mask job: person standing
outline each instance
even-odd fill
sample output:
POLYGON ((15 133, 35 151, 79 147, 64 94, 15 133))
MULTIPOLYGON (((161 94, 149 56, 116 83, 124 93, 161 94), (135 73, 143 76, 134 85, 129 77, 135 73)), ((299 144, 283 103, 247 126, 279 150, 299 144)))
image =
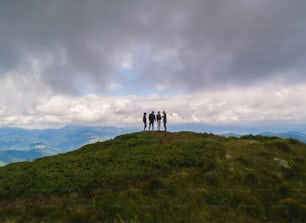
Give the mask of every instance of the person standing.
POLYGON ((144 129, 145 132, 147 125, 147 120, 146 113, 144 113, 143 117, 144 129))
POLYGON ((151 128, 152 125, 152 130, 154 130, 154 122, 156 119, 154 112, 153 110, 152 112, 149 116, 149 132, 151 128))
POLYGON ((160 131, 160 128, 162 116, 161 115, 159 110, 157 116, 156 114, 157 126, 157 131, 160 131))
POLYGON ((166 127, 167 121, 167 116, 165 111, 163 111, 163 116, 162 117, 163 119, 164 131, 167 131, 167 125, 166 127))

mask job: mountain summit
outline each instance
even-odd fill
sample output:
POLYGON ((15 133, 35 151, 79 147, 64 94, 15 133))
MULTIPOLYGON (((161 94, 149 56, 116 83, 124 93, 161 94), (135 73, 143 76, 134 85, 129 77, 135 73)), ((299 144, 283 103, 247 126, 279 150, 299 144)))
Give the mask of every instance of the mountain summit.
POLYGON ((211 134, 187 132, 170 133, 166 132, 140 132, 118 136, 112 140, 87 145, 77 150, 67 153, 38 159, 34 161, 11 164, 0 168, 0 222, 235 222, 283 222, 302 221, 306 216, 306 172, 305 153, 306 145, 296 140, 273 137, 253 136, 246 136, 239 138, 218 136, 211 134))

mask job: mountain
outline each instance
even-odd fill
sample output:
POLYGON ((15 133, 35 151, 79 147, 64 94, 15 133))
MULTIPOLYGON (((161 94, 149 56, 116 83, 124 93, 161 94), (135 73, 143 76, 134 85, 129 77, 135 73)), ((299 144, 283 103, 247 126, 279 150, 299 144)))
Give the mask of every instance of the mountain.
POLYGON ((303 222, 306 217, 306 166, 305 157, 306 145, 298 140, 256 135, 247 135, 240 138, 219 136, 213 134, 186 132, 140 132, 117 136, 113 139, 84 146, 80 149, 65 153, 37 159, 31 162, 13 163, 0 168, 0 222, 167 222, 281 222, 303 222))
MULTIPOLYGON (((271 136, 271 137, 274 136, 281 138, 288 139, 295 139, 301 142, 302 142, 306 143, 306 134, 299 132, 292 131, 290 132, 284 132, 280 133, 270 132, 262 132, 256 135, 271 136)), ((225 133, 227 134, 222 134, 223 136, 230 137, 239 137, 243 136, 243 135, 232 133, 225 133)))
POLYGON ((241 125, 210 125, 198 123, 187 123, 189 124, 184 124, 169 126, 169 130, 175 132, 185 130, 183 131, 203 132, 207 132, 225 136, 231 137, 238 137, 251 134, 253 135, 276 136, 282 138, 293 138, 306 143, 306 134, 303 132, 306 132, 306 128, 302 125, 301 126, 297 125, 291 125, 272 123, 270 126, 270 123, 265 125, 263 124, 258 124, 253 126, 251 125, 239 124, 241 125), (292 129, 297 129, 293 132, 292 129))
MULTIPOLYGON (((135 131, 136 127, 125 128, 121 128, 109 126, 102 127, 80 126, 67 126, 57 129, 32 129, 10 128, 0 128, 0 165, 7 164, 13 162, 26 161, 30 161, 37 158, 56 154, 73 150, 82 146, 83 145, 99 141, 104 141, 119 135, 135 131)), ((169 125, 169 130, 175 132, 183 131, 206 132, 228 136, 239 137, 245 134, 257 134, 271 136, 276 136, 284 138, 292 138, 300 140, 302 142, 306 142, 306 134, 298 131, 287 131, 275 133, 276 129, 281 130, 287 130, 283 127, 274 125, 270 127, 259 125, 249 126, 251 125, 242 125, 238 126, 230 125, 209 125, 197 123, 188 123, 190 124, 173 125, 169 125)), ((299 130, 303 130, 302 126, 299 130)))
POLYGON ((306 134, 300 132, 294 131, 291 131, 287 132, 279 133, 265 132, 261 133, 262 135, 271 136, 277 136, 283 138, 291 138, 296 139, 300 141, 305 143, 306 141, 306 134))
POLYGON ((16 150, 12 150, 0 151, 0 156, 2 161, 2 165, 5 165, 5 163, 19 162, 25 160, 30 161, 40 157, 53 155, 59 152, 56 152, 58 151, 39 149, 31 149, 29 150, 22 151, 16 150))
POLYGON ((62 152, 66 152, 78 148, 83 145, 94 142, 107 140, 121 134, 133 131, 132 129, 124 128, 120 128, 108 126, 104 127, 96 127, 74 126, 68 126, 58 129, 44 129, 40 130, 36 129, 6 128, 0 128, 0 163, 6 163, 36 159, 36 158, 48 155, 54 155, 62 152))
POLYGON ((209 132, 222 135, 231 133, 234 134, 244 135, 251 134, 255 135, 260 134, 264 132, 268 132, 276 134, 277 133, 302 133, 302 134, 306 132, 306 125, 296 123, 278 122, 273 122, 256 122, 248 123, 242 122, 235 124, 211 124, 211 125, 199 123, 190 123, 175 125, 171 125, 168 127, 170 131, 180 131, 185 130, 183 131, 204 132, 209 132))

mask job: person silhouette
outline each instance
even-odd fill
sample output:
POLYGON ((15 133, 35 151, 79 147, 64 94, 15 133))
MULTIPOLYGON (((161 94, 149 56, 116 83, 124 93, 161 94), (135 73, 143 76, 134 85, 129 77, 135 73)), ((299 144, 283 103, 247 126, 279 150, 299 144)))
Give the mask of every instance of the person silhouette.
POLYGON ((151 128, 152 125, 152 130, 154 130, 154 122, 156 119, 154 112, 153 110, 152 112, 149 116, 149 132, 151 128))
POLYGON ((156 114, 157 126, 157 131, 160 131, 160 128, 162 116, 161 115, 159 110, 157 116, 156 114))
POLYGON ((162 116, 164 128, 164 131, 167 131, 167 125, 166 127, 167 121, 167 116, 165 111, 163 111, 163 116, 162 116))
POLYGON ((146 113, 144 113, 143 117, 144 129, 145 132, 147 125, 147 120, 146 113))

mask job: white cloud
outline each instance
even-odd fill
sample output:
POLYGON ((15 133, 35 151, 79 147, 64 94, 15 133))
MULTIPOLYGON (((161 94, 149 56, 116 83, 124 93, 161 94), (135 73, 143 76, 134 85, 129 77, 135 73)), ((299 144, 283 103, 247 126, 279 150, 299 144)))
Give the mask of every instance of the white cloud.
POLYGON ((133 0, 125 1, 85 1, 74 4, 68 0, 52 1, 29 0, 25 2, 0 1, 0 18, 2 31, 0 37, 0 87, 1 91, 0 106, 0 125, 9 125, 29 127, 53 126, 75 123, 104 125, 139 124, 140 117, 143 112, 167 110, 169 123, 192 122, 218 123, 260 120, 297 120, 306 121, 304 97, 305 93, 305 65, 306 33, 304 27, 306 2, 299 0, 288 0, 224 1, 183 0, 167 1, 162 0, 150 1, 133 0))
POLYGON ((119 83, 114 82, 110 82, 106 84, 106 89, 109 90, 114 90, 118 89, 122 87, 119 83))
POLYGON ((121 69, 123 69, 128 70, 133 69, 133 56, 131 54, 128 54, 124 55, 124 56, 121 62, 121 69))
POLYGON ((30 75, 20 79, 13 72, 2 77, 0 86, 5 91, 1 98, 1 112, 0 125, 18 126, 20 127, 39 128, 65 125, 70 124, 99 125, 141 125, 141 117, 144 112, 150 113, 153 109, 155 112, 166 110, 168 117, 169 124, 173 124, 193 122, 206 123, 233 123, 257 121, 282 120, 291 121, 306 121, 306 105, 305 101, 306 89, 306 84, 287 85, 281 84, 270 84, 254 87, 245 87, 227 88, 220 90, 206 90, 195 93, 174 95, 158 95, 158 94, 143 96, 138 95, 118 96, 109 96, 97 94, 90 94, 82 96, 65 95, 59 94, 51 96, 50 91, 41 84, 38 79, 30 75), (32 85, 28 86, 26 80, 32 81, 32 85), (22 89, 26 91, 19 91, 16 89, 22 89))

